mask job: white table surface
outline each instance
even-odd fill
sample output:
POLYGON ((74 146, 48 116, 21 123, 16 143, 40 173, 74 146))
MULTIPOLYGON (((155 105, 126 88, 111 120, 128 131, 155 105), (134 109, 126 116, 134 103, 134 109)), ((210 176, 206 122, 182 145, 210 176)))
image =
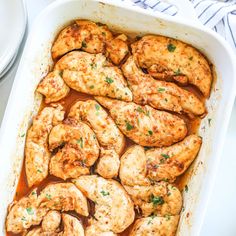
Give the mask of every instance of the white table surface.
MULTIPOLYGON (((236 205, 236 155, 233 149, 236 144, 236 102, 235 102, 227 135, 225 142, 223 154, 220 165, 213 192, 208 206, 203 228, 201 234, 203 236, 236 236, 236 218, 235 220, 236 205)), ((21 52, 23 46, 22 46, 17 60, 14 66, 11 71, 7 74, 6 78, 0 85, 0 124, 2 119, 14 77, 17 67, 21 52)), ((28 27, 29 31, 35 17, 40 11, 50 3, 54 0, 26 0, 26 4, 28 13, 28 27)))

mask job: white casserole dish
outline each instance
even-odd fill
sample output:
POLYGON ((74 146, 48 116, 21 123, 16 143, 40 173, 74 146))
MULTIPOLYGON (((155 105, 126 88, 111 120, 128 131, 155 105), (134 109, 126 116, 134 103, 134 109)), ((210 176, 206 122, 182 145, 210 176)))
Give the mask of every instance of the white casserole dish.
POLYGON ((191 44, 203 52, 215 66, 217 79, 213 86, 211 95, 207 103, 208 115, 202 120, 199 133, 203 138, 203 144, 200 152, 196 160, 190 169, 191 175, 188 184, 188 192, 183 193, 184 197, 184 212, 182 213, 177 235, 199 235, 207 203, 219 161, 233 103, 236 89, 236 70, 234 66, 235 58, 226 42, 215 33, 196 23, 192 25, 179 17, 174 18, 160 13, 155 13, 138 8, 126 1, 92 0, 59 0, 52 4, 43 11, 35 22, 28 37, 11 93, 1 128, 0 143, 1 156, 0 161, 0 184, 1 188, 0 197, 1 201, 0 208, 0 221, 1 235, 5 235, 5 218, 8 205, 13 199, 23 161, 25 134, 33 116, 38 111, 42 97, 35 93, 35 89, 40 80, 48 71, 52 63, 50 55, 50 50, 52 42, 59 30, 73 19, 80 18, 105 23, 112 29, 125 32, 132 32, 136 34, 146 34, 150 33, 163 35, 179 39, 191 44))

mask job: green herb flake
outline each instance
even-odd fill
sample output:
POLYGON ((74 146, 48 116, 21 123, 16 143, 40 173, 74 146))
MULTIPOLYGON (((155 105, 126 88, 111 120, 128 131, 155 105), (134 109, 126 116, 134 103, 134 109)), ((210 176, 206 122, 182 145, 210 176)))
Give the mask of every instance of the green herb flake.
POLYGON ((95 103, 95 108, 97 111, 100 110, 100 105, 96 104, 95 103))
POLYGON ((165 88, 158 88, 158 92, 164 92, 165 90, 165 88))
POLYGON ((148 225, 152 223, 152 221, 156 216, 154 214, 150 216, 150 219, 147 224, 148 225))
POLYGON ((114 82, 115 81, 111 78, 110 77, 106 77, 105 80, 108 84, 110 84, 114 82))
POLYGON ((83 148, 83 138, 81 136, 81 138, 77 140, 77 143, 81 146, 79 147, 83 148))
POLYGON ((145 146, 144 149, 146 151, 151 149, 151 147, 149 147, 145 146))
POLYGON ((59 74, 60 77, 64 76, 63 75, 63 71, 60 71, 59 74))
POLYGON ((163 197, 159 196, 157 196, 151 195, 151 199, 150 200, 153 204, 155 206, 159 205, 163 205, 164 204, 164 200, 163 197))
POLYGON ((26 212, 27 210, 28 215, 33 215, 34 213, 33 209, 31 207, 27 207, 29 208, 26 208, 26 212))
POLYGON ((184 189, 186 193, 187 191, 188 193, 188 185, 185 185, 184 189))
POLYGON ((95 63, 90 63, 91 69, 96 69, 97 68, 97 64, 95 63))
POLYGON ((143 111, 142 107, 138 107, 137 110, 139 113, 144 113, 144 109, 143 111))
POLYGON ((169 221, 170 219, 170 215, 165 215, 166 220, 169 221))
POLYGON ((87 47, 87 45, 85 41, 82 41, 82 47, 85 48, 87 47))
POLYGON ((174 52, 176 48, 176 46, 171 43, 170 42, 167 46, 168 51, 170 52, 174 52))
POLYGON ((42 173, 42 170, 38 169, 37 170, 38 173, 42 173))
POLYGON ((23 216, 21 219, 21 221, 26 221, 26 218, 23 216))
POLYGON ((30 194, 32 195, 36 195, 37 194, 36 191, 34 191, 30 194))
POLYGON ((133 129, 135 127, 132 125, 128 122, 126 122, 126 130, 129 131, 133 129))
POLYGON ((149 130, 148 133, 149 135, 153 135, 153 131, 149 130))
POLYGON ((103 196, 107 196, 111 194, 110 193, 103 190, 102 189, 101 193, 103 196))
POLYGON ((167 154, 163 154, 163 153, 160 155, 166 159, 170 158, 171 157, 167 154))
POLYGON ((174 71, 174 73, 176 76, 181 75, 181 72, 179 68, 178 69, 177 71, 174 71))
POLYGON ((211 123, 212 119, 210 117, 208 120, 208 125, 211 126, 211 123))
POLYGON ((52 196, 50 194, 46 194, 46 198, 49 200, 51 200, 52 196))
POLYGON ((24 137, 25 136, 25 132, 24 134, 20 135, 20 137, 24 137))
POLYGON ((92 85, 88 88, 93 89, 94 89, 94 85, 92 85))

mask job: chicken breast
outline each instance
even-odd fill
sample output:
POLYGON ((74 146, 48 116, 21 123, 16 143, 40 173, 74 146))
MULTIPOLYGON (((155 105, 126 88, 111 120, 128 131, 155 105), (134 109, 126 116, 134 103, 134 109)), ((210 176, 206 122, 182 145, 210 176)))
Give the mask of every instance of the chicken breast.
POLYGON ((98 160, 97 165, 95 171, 100 175, 105 178, 113 178, 118 176, 118 173, 120 165, 119 155, 117 154, 115 150, 111 149, 105 150, 107 149, 101 148, 100 154, 100 158, 98 160))
MULTIPOLYGON (((63 124, 56 125, 51 131, 49 137, 49 146, 50 150, 54 150, 56 148, 66 144, 65 149, 63 150, 62 154, 67 154, 68 146, 72 148, 77 151, 78 160, 82 161, 86 166, 92 166, 97 159, 99 155, 99 145, 97 141, 96 137, 94 133, 87 124, 70 119, 66 119, 63 124)), ((67 155, 70 156, 70 153, 67 155)))
POLYGON ((168 147, 164 148, 154 148, 146 151, 147 167, 147 177, 152 179, 158 181, 165 179, 165 180, 174 181, 176 177, 184 173, 196 157, 200 149, 202 141, 200 136, 195 135, 189 135, 182 141, 178 143, 168 147))
POLYGON ((75 212, 84 216, 88 216, 89 212, 88 211, 88 206, 86 198, 81 192, 74 184, 68 182, 66 183, 60 183, 50 184, 45 187, 40 193, 38 200, 40 207, 49 208, 47 209, 62 211, 70 211, 75 210, 75 212))
POLYGON ((44 217, 42 221, 42 222, 41 226, 42 232, 57 232, 59 228, 61 221, 61 215, 58 211, 52 210, 50 210, 44 217))
POLYGON ((93 95, 106 96, 126 101, 132 101, 132 94, 129 88, 128 88, 126 80, 125 80, 121 71, 119 68, 112 65, 106 59, 104 55, 100 54, 91 54, 84 52, 78 51, 74 51, 67 54, 60 59, 56 64, 54 69, 57 70, 63 71, 62 77, 68 86, 76 91, 85 93, 93 95))
POLYGON ((123 186, 127 192, 131 197, 135 205, 139 207, 142 211, 142 215, 145 217, 149 216, 153 214, 162 216, 169 215, 177 215, 180 213, 182 206, 182 197, 180 192, 177 188, 172 185, 165 182, 159 182, 154 185, 146 186, 137 186, 139 185, 131 186, 123 186))
POLYGON ((154 236, 152 235, 159 236, 174 236, 176 232, 178 224, 179 216, 167 216, 163 217, 155 216, 151 216, 149 217, 138 219, 136 220, 131 232, 130 232, 129 236, 154 236))
POLYGON ((101 225, 100 223, 93 219, 89 219, 88 224, 90 225, 86 227, 85 234, 87 236, 117 236, 117 234, 111 231, 106 231, 106 227, 105 225, 101 225))
POLYGON ((61 106, 55 107, 46 107, 33 119, 33 123, 28 131, 26 139, 25 154, 25 168, 28 185, 30 187, 34 185, 39 184, 42 180, 46 178, 48 174, 48 168, 50 157, 50 153, 48 149, 48 144, 47 142, 49 133, 52 128, 54 124, 56 124, 64 119, 64 113, 61 106))
POLYGON ((109 110, 111 116, 114 120, 119 128, 125 135, 138 144, 145 146, 155 146, 157 147, 168 146, 183 139, 187 133, 187 128, 184 120, 172 114, 163 111, 159 111, 154 109, 149 106, 140 106, 134 103, 130 102, 125 102, 107 98, 103 97, 95 97, 98 102, 103 106, 109 110))
POLYGON ((149 105, 153 107, 158 109, 162 109, 176 112, 180 113, 184 112, 190 115, 201 115, 206 112, 204 104, 197 96, 190 92, 170 82, 160 81, 153 79, 151 75, 144 73, 141 69, 137 67, 133 56, 130 56, 122 67, 123 72, 125 76, 128 80, 129 85, 133 94, 134 102, 143 105, 149 105))
POLYGON ((107 149, 114 149, 119 155, 123 151, 125 144, 125 138, 112 119, 107 113, 96 101, 92 100, 85 101, 79 101, 74 104, 71 108, 68 117, 74 118, 78 120, 80 119, 88 124, 92 129, 96 135, 96 137, 101 146, 105 147, 107 149))
POLYGON ((94 216, 98 223, 100 225, 104 226, 104 232, 111 231, 115 233, 119 233, 123 231, 133 222, 135 215, 132 201, 124 189, 117 181, 113 180, 109 180, 93 175, 88 176, 82 176, 78 178, 73 180, 73 183, 91 200, 96 203, 95 206, 95 212, 94 216))
POLYGON ((84 164, 83 157, 82 153, 78 152, 78 150, 72 147, 71 148, 69 144, 65 146, 60 150, 51 158, 49 167, 50 173, 50 174, 65 180, 69 178, 76 178, 82 175, 86 175, 90 173, 89 167, 88 167, 84 164))
POLYGON ((22 232, 34 225, 39 225, 42 220, 42 219, 46 214, 48 210, 46 208, 42 207, 43 208, 38 208, 37 195, 37 189, 34 189, 28 196, 24 197, 18 201, 15 201, 9 206, 6 221, 6 230, 7 232, 11 232, 15 234, 21 233, 22 232))
POLYGON ((62 214, 62 219, 64 228, 63 232, 58 235, 61 236, 84 236, 84 231, 83 227, 81 223, 77 218, 72 216, 68 214, 62 214))
POLYGON ((123 185, 127 185, 134 186, 136 185, 147 186, 151 184, 149 179, 147 178, 146 177, 147 170, 146 165, 146 160, 145 151, 143 147, 138 145, 134 145, 129 148, 126 151, 122 156, 121 159, 120 169, 119 172, 119 176, 123 185))
POLYGON ((46 77, 43 78, 43 79, 39 84, 36 90, 38 92, 44 95, 45 97, 45 103, 49 103, 58 101, 65 97, 66 97, 70 90, 70 89, 66 84, 62 78, 62 72, 57 70, 55 70, 53 71, 48 73, 46 77))
POLYGON ((210 67, 208 62, 204 56, 196 49, 190 45, 175 39, 163 36, 151 35, 143 36, 142 39, 136 42, 131 45, 133 54, 137 61, 139 66, 148 70, 149 73, 154 77, 160 79, 166 79, 171 78, 181 83, 186 83, 191 84, 195 86, 202 92, 205 97, 209 97, 212 80, 212 76, 210 67))
POLYGON ((101 53, 105 51, 105 42, 113 38, 112 33, 108 30, 107 26, 98 24, 87 20, 76 20, 73 24, 68 26, 62 30, 59 34, 52 47, 52 57, 54 60, 70 51, 77 49, 80 49, 89 53, 101 53))
POLYGON ((127 42, 127 36, 123 34, 122 34, 120 35, 119 35, 115 38, 110 41, 109 40, 106 44, 106 53, 109 58, 110 58, 113 63, 117 65, 121 63, 121 62, 126 56, 129 52, 129 50, 127 42))

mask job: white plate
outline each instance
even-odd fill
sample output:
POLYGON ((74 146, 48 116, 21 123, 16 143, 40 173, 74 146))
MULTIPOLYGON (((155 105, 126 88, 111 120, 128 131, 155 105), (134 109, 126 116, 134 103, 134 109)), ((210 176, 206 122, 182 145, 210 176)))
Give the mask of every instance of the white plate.
POLYGON ((23 0, 0 0, 0 46, 1 44, 0 51, 0 75, 5 68, 6 68, 13 58, 18 49, 23 37, 25 31, 26 23, 26 13, 23 0))

